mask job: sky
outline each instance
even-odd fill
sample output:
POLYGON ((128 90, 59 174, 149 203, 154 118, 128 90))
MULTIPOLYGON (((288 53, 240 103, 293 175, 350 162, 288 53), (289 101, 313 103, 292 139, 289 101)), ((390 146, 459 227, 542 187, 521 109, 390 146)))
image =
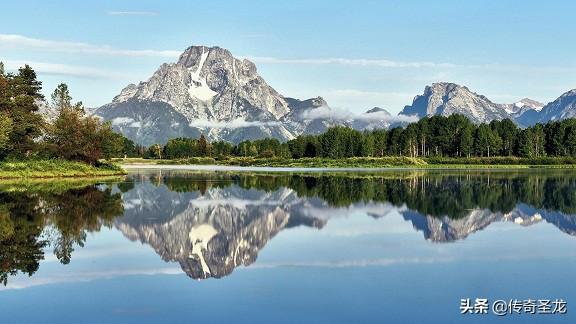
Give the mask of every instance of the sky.
POLYGON ((572 1, 514 1, 510 0, 474 1, 358 1, 293 0, 289 1, 176 1, 128 0, 72 1, 65 0, 43 1, 20 0, 3 2, 0 23, 0 58, 11 71, 27 63, 37 71, 47 96, 60 82, 68 83, 75 100, 82 100, 87 107, 96 107, 108 103, 128 84, 147 80, 162 63, 175 62, 182 51, 192 45, 218 46, 229 49, 234 55, 254 61, 265 80, 283 95, 304 99, 323 96, 331 107, 358 113, 379 105, 396 114, 429 84, 442 81, 460 83, 498 103, 512 103, 526 97, 548 103, 576 86, 576 44, 574 40, 576 3, 572 1))

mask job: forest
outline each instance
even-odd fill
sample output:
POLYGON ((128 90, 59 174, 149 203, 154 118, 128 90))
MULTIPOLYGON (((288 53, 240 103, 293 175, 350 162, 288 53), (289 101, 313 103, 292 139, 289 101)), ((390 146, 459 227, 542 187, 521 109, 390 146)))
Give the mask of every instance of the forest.
POLYGON ((221 158, 230 157, 293 158, 326 158, 335 159, 355 157, 448 157, 456 158, 493 157, 516 157, 531 158, 554 157, 576 157, 576 119, 569 119, 541 124, 522 129, 509 119, 476 125, 463 115, 452 115, 447 117, 441 116, 426 117, 405 127, 396 127, 388 130, 382 129, 371 130, 363 132, 342 126, 331 127, 325 133, 317 135, 302 135, 285 143, 269 138, 242 142, 235 145, 223 141, 209 142, 202 134, 199 139, 183 138, 170 139, 165 145, 156 144, 146 148, 130 149, 131 156, 139 156, 156 159, 182 159, 194 157, 208 157, 221 158))

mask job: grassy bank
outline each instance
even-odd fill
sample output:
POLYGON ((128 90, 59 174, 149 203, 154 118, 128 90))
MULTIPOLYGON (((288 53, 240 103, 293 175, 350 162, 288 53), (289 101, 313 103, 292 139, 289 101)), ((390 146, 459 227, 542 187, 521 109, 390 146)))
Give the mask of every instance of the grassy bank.
POLYGON ((576 168, 576 158, 564 157, 525 158, 511 157, 504 157, 442 158, 438 157, 422 158, 396 157, 385 157, 379 158, 361 157, 337 159, 317 158, 286 159, 280 158, 236 157, 231 157, 218 159, 206 157, 208 158, 196 158, 173 160, 166 159, 162 160, 140 159, 117 159, 116 162, 124 164, 140 164, 183 165, 187 164, 204 165, 260 166, 271 167, 297 167, 340 168, 387 168, 394 167, 417 168, 537 168, 576 168))
POLYGON ((0 162, 0 179, 36 178, 74 177, 99 177, 121 175, 127 174, 122 168, 114 164, 108 163, 104 163, 97 167, 92 166, 83 163, 60 160, 29 160, 31 161, 0 162))

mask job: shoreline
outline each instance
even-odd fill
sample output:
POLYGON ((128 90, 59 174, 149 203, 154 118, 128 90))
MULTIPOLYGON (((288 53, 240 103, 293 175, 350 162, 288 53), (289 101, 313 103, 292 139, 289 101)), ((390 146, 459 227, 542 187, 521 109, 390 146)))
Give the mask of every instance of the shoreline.
POLYGON ((167 165, 174 166, 183 165, 188 166, 193 165, 197 168, 217 169, 225 167, 274 168, 326 170, 332 170, 363 169, 380 170, 397 169, 514 169, 543 168, 576 169, 576 159, 572 158, 553 157, 533 159, 509 157, 475 158, 420 158, 398 157, 358 157, 337 159, 327 158, 302 158, 298 159, 278 158, 242 157, 222 158, 206 157, 202 158, 197 157, 184 159, 147 159, 139 158, 113 159, 112 161, 127 169, 134 165, 140 168, 149 165, 167 165))
POLYGON ((84 163, 60 160, 32 160, 28 161, 0 162, 0 180, 52 179, 89 179, 125 176, 128 172, 117 164, 103 164, 98 167, 92 166, 84 163))
POLYGON ((168 170, 230 172, 334 172, 374 172, 397 171, 416 171, 439 170, 521 170, 554 169, 566 169, 564 170, 576 169, 576 166, 570 165, 472 165, 428 165, 424 166, 420 165, 393 166, 383 167, 321 167, 269 166, 246 166, 209 164, 164 164, 142 163, 133 163, 129 164, 120 164, 126 171, 149 170, 168 170))

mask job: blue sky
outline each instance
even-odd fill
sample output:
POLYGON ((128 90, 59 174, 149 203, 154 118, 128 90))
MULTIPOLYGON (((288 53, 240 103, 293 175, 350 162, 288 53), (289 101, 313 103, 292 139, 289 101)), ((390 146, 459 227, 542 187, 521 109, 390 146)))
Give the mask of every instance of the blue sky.
POLYGON ((192 45, 217 45, 231 50, 234 55, 252 59, 267 82, 284 95, 303 98, 323 96, 331 106, 356 112, 379 106, 396 113, 428 84, 439 81, 459 82, 497 102, 509 103, 528 97, 545 102, 552 101, 564 92, 576 87, 576 43, 574 39, 576 4, 570 1, 408 1, 163 1, 139 0, 77 1, 34 1, 20 0, 3 3, 0 24, 0 59, 10 68, 29 62, 38 71, 47 95, 60 82, 68 83, 75 98, 92 107, 108 103, 126 84, 146 80, 162 63, 175 61, 179 52, 192 45))

